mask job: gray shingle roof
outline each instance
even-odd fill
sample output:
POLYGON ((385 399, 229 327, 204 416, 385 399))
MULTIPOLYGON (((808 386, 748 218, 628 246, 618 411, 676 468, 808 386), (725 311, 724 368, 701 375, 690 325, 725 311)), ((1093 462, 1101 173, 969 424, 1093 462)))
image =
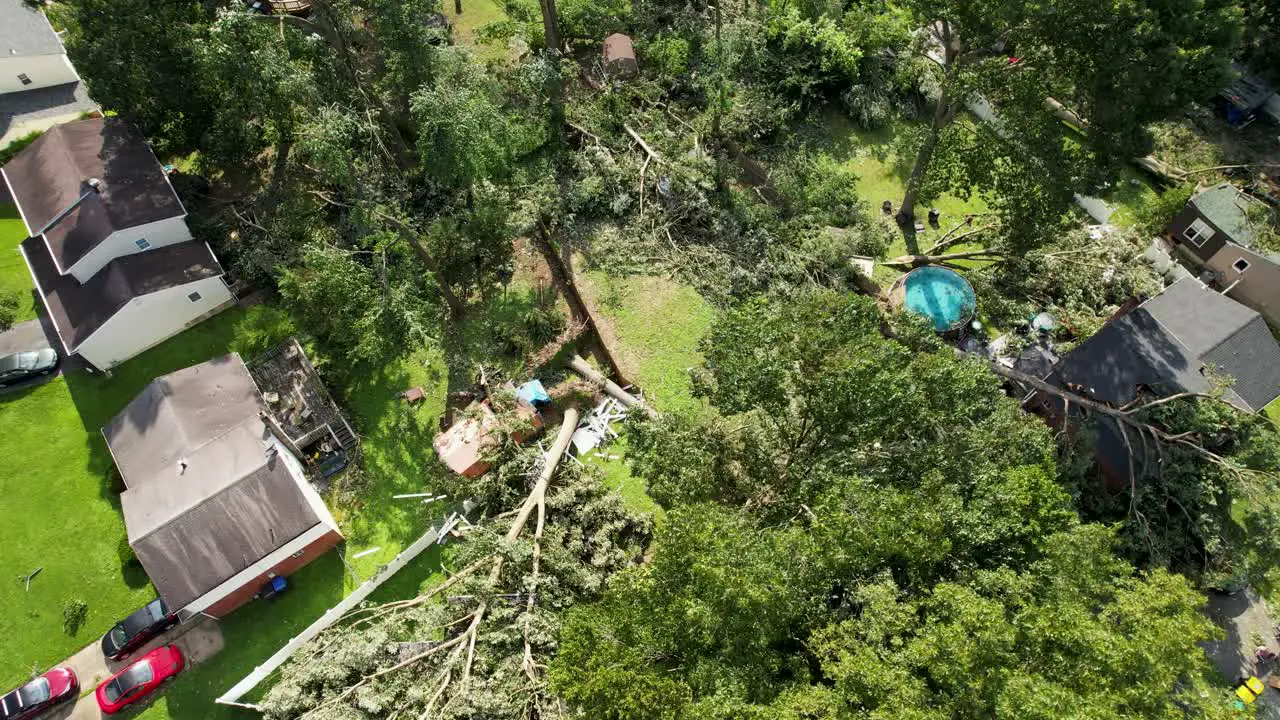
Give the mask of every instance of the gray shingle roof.
POLYGON ((62 44, 42 12, 27 5, 21 0, 0 0, 0 53, 7 57, 19 57, 41 55, 60 54, 64 52, 62 44))
POLYGON ((1056 371, 1063 381, 1085 386, 1093 396, 1119 406, 1133 400, 1140 385, 1162 394, 1211 391, 1213 368, 1233 380, 1225 399, 1247 410, 1258 410, 1280 394, 1280 348, 1260 314, 1205 286, 1192 277, 1178 282, 1126 315, 1111 322, 1063 358, 1056 371))
POLYGON ((1174 284, 1142 306, 1174 337, 1189 350, 1190 355, 1202 366, 1209 364, 1233 379, 1232 392, 1247 409, 1259 410, 1280 394, 1280 347, 1259 313, 1204 285, 1197 280, 1188 278, 1174 284))
MULTIPOLYGON (((1049 381, 1060 386, 1079 385, 1092 397, 1120 406, 1133 400, 1141 386, 1165 396, 1178 392, 1212 392, 1215 370, 1229 377, 1232 383, 1223 398, 1245 410, 1259 410, 1280 394, 1280 346, 1259 314, 1190 278, 1179 281, 1128 314, 1114 320, 1061 359, 1049 381)), ((1096 449, 1101 465, 1120 477, 1127 477, 1130 453, 1120 429, 1110 419, 1098 416, 1096 449)), ((1135 446, 1135 472, 1140 476, 1152 470, 1159 458, 1135 446)))
POLYGON ((232 354, 155 379, 102 430, 128 488, 120 497, 130 545, 165 601, 173 608, 183 607, 322 521, 259 416, 262 406, 258 390, 239 355, 232 354))

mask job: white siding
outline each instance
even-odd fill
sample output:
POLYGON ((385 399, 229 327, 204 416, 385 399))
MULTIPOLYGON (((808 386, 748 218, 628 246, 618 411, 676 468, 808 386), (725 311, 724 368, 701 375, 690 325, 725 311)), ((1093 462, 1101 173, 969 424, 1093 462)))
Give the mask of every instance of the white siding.
POLYGON ((98 369, 109 369, 180 332, 202 316, 232 302, 233 297, 220 276, 206 279, 135 298, 111 318, 75 350, 98 369), (193 302, 187 297, 194 292, 200 293, 200 299, 193 302))
POLYGON ((317 523, 305 532, 198 598, 180 610, 183 618, 191 617, 201 612, 240 589, 246 584, 269 570, 294 554, 300 551, 332 531, 323 523, 317 523))
POLYGON ((8 57, 0 58, 0 93, 19 92, 75 82, 79 80, 77 73, 65 54, 51 54, 19 57, 8 57), (19 78, 19 74, 25 74, 31 80, 30 84, 24 85, 19 78))
POLYGON ((80 283, 85 283, 110 261, 123 256, 145 251, 137 246, 138 239, 144 239, 149 243, 148 250, 187 241, 193 239, 186 222, 185 214, 130 228, 118 230, 92 250, 84 257, 69 268, 63 268, 63 274, 72 274, 80 283))

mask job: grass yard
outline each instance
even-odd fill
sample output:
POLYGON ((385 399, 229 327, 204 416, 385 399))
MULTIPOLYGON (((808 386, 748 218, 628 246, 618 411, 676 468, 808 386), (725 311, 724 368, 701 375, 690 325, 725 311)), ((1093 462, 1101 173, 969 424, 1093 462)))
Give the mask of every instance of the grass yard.
POLYGON ((28 236, 26 228, 15 205, 11 204, 0 204, 0 295, 6 295, 12 292, 18 293, 20 298, 15 323, 36 318, 36 298, 32 290, 32 279, 17 246, 28 236))
MULTIPOLYGON (((830 112, 823 116, 820 127, 814 132, 814 149, 826 152, 855 172, 858 178, 858 193, 860 198, 877 212, 883 200, 890 200, 896 210, 903 198, 914 157, 898 152, 911 125, 901 122, 896 122, 878 130, 866 131, 854 126, 842 112, 830 112)), ((967 215, 988 212, 988 207, 976 191, 967 199, 948 194, 917 204, 915 215, 918 223, 924 222, 927 228, 916 236, 916 244, 921 251, 928 249, 933 243, 967 215), (929 208, 937 208, 941 213, 937 229, 926 223, 929 208)), ((910 251, 905 235, 900 234, 885 255, 890 258, 906 254, 910 251)), ((889 283, 901 273, 878 265, 875 278, 882 283, 889 283)), ((962 243, 949 248, 948 252, 980 249, 980 245, 962 243)))
MULTIPOLYGON (((578 284, 618 362, 631 381, 643 388, 646 398, 661 412, 710 413, 705 404, 691 395, 688 369, 703 363, 697 345, 715 318, 715 310, 693 289, 659 277, 611 277, 599 271, 578 274, 578 284)), ((653 513, 658 523, 663 520, 663 511, 646 493, 643 480, 634 476, 624 459, 626 440, 624 436, 602 450, 588 455, 584 463, 600 469, 608 486, 617 490, 627 504, 634 509, 653 513)))
POLYGON ((1117 208, 1108 222, 1121 227, 1132 227, 1139 222, 1143 206, 1159 201, 1159 193, 1151 181, 1138 170, 1130 165, 1124 165, 1119 177, 1107 191, 1100 194, 1100 198, 1117 208))
MULTIPOLYGON (((111 378, 75 373, 35 388, 0 397, 0 419, 8 429, 4 446, 9 465, 0 477, 0 492, 7 521, 0 530, 0 541, 7 549, 0 559, 0 571, 12 579, 43 566, 28 592, 15 580, 0 584, 0 613, 16 621, 0 636, 0 682, 7 687, 25 678, 33 668, 46 668, 93 641, 118 619, 155 596, 145 574, 123 569, 117 552, 125 538, 113 465, 99 429, 153 378, 236 349, 249 356, 273 334, 290 330, 278 311, 259 306, 249 311, 231 309, 117 368, 111 378), (64 632, 62 607, 69 600, 84 600, 88 615, 75 633, 64 632)), ((194 669, 142 716, 150 718, 237 717, 233 712, 214 713, 209 702, 358 584, 364 579, 422 533, 435 514, 432 508, 390 500, 390 494, 423 490, 433 466, 430 436, 443 403, 445 376, 441 356, 423 352, 362 375, 344 400, 365 447, 365 479, 355 501, 333 507, 348 540, 344 548, 348 556, 377 545, 381 550, 351 563, 349 572, 335 552, 293 576, 293 589, 274 603, 249 605, 224 621, 227 649, 207 663, 194 669), (397 392, 413 385, 424 385, 430 398, 412 409, 399 401, 397 392)), ((379 592, 388 597, 412 592, 439 567, 437 555, 424 555, 379 592)))
POLYGON ((593 309, 619 364, 630 380, 642 388, 647 398, 659 411, 698 412, 703 405, 691 395, 688 370, 703 362, 697 345, 715 317, 715 311, 694 289, 660 277, 611 277, 601 272, 589 272, 579 275, 579 285, 586 301, 593 309))
POLYGON ((486 60, 500 60, 508 56, 508 49, 504 42, 478 42, 476 33, 478 29, 489 24, 505 20, 507 17, 498 0, 458 0, 462 10, 461 15, 455 11, 455 1, 445 0, 441 4, 441 9, 453 25, 453 32, 455 40, 462 44, 470 45, 474 47, 478 56, 486 60))
POLYGON ((0 686, 6 689, 27 678, 33 668, 45 669, 96 639, 120 617, 155 597, 145 574, 124 572, 116 550, 125 536, 117 495, 106 473, 110 464, 96 427, 83 420, 68 383, 60 377, 42 386, 0 396, 0 421, 6 429, 3 442, 5 466, 0 475, 0 504, 5 520, 0 527, 0 608, 6 630, 0 634, 0 686), (83 624, 72 633, 63 629, 63 604, 77 599, 88 604, 83 624), (16 578, 44 568, 32 581, 29 592, 16 578))
POLYGON ((1266 417, 1270 419, 1276 425, 1280 426, 1280 398, 1277 398, 1262 409, 1266 417))

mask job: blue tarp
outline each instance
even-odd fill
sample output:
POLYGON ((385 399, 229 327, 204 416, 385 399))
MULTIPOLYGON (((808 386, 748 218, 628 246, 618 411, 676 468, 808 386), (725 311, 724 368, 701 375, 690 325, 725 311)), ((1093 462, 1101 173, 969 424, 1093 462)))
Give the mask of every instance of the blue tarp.
POLYGON ((541 382, 537 378, 526 383, 518 388, 516 393, 518 398, 524 400, 535 407, 541 407, 550 403, 551 399, 541 382))

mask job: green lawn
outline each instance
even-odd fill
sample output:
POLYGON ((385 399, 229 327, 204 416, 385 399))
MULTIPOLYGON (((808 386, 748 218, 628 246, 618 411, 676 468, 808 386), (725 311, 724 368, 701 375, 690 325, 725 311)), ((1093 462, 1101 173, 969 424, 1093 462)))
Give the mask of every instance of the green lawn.
MULTIPOLYGON (((912 128, 906 122, 897 122, 873 131, 862 130, 851 123, 842 112, 830 112, 823 116, 819 126, 807 128, 802 132, 813 137, 813 149, 827 152, 857 174, 859 197, 877 213, 883 200, 890 200, 896 212, 903 198, 914 157, 901 152, 905 134, 912 128)), ((975 190, 967 200, 950 194, 918 202, 915 211, 916 223, 925 223, 926 229, 915 236, 916 246, 921 251, 927 250, 934 242, 968 215, 988 212, 987 205, 975 190), (927 218, 930 207, 940 210, 940 220, 937 229, 928 225, 927 218)), ((906 236, 900 233, 885 255, 890 258, 910 252, 906 236)), ((891 282, 900 272, 877 265, 876 279, 882 283, 891 282)), ((949 248, 947 252, 959 252, 970 249, 979 249, 980 245, 962 243, 949 248)))
POLYGON ((27 237, 27 231, 15 205, 9 204, 0 204, 0 294, 19 293, 21 299, 15 322, 22 322, 36 317, 35 305, 37 301, 32 289, 32 279, 17 246, 27 237))
MULTIPOLYGON (((579 287, 611 345, 615 358, 632 381, 642 388, 647 399, 661 412, 710 413, 704 403, 692 396, 688 370, 701 364, 703 359, 697 345, 715 318, 715 310, 693 289, 659 277, 613 278, 601 272, 588 272, 578 276, 579 287)), ((634 509, 654 513, 658 522, 662 521, 662 509, 647 495, 643 479, 634 476, 623 458, 626 447, 625 436, 599 452, 589 454, 584 464, 600 468, 608 486, 617 490, 627 504, 634 509)))
POLYGON ((26 678, 31 669, 49 667, 95 639, 122 616, 155 596, 145 576, 123 570, 116 550, 125 533, 116 492, 108 478, 109 459, 93 422, 82 418, 69 384, 60 377, 44 385, 0 397, 0 421, 4 428, 5 469, 0 475, 0 505, 6 522, 0 523, 0 609, 6 630, 0 634, 0 687, 7 688, 26 678), (88 617, 75 634, 64 632, 62 610, 66 601, 81 600, 88 604, 88 617), (32 581, 28 592, 16 577, 44 568, 32 581))
MULTIPOLYGON (((33 668, 45 668, 93 641, 120 617, 155 596, 145 575, 123 569, 117 551, 125 537, 112 461, 98 430, 153 378, 236 349, 249 357, 266 332, 288 331, 277 312, 261 306, 250 311, 229 310, 115 369, 111 378, 74 373, 39 387, 0 397, 0 419, 5 425, 6 472, 0 475, 0 492, 7 521, 0 529, 0 569, 9 580, 0 584, 0 614, 14 620, 0 639, 0 684, 11 685, 26 677, 33 668), (88 618, 74 635, 63 631, 62 604, 77 598, 88 603, 88 618), (28 592, 15 578, 43 566, 28 592)), ((181 718, 212 717, 209 702, 353 588, 374 571, 422 533, 438 512, 437 508, 391 500, 390 494, 427 490, 433 466, 430 436, 443 402, 446 375, 440 356, 422 353, 361 375, 346 400, 366 452, 366 478, 355 502, 333 508, 349 541, 343 546, 348 556, 377 545, 380 551, 352 562, 349 573, 335 552, 294 575, 292 590, 273 604, 254 603, 232 614, 223 624, 228 649, 182 679, 144 716, 181 718), (428 401, 412 409, 400 402, 396 393, 411 385, 423 385, 430 392, 428 401)), ((421 557, 380 592, 390 597, 412 592, 439 566, 435 552, 421 557)))
POLYGON ((1126 164, 1121 171, 1119 177, 1107 191, 1100 194, 1100 198, 1117 208, 1109 222, 1114 225, 1125 227, 1132 227, 1139 221, 1140 207, 1158 200, 1159 194, 1149 179, 1137 169, 1126 164))
POLYGON ((1263 412, 1273 423, 1280 425, 1280 398, 1278 398, 1264 407, 1263 412))
POLYGON ((441 9, 453 24, 454 40, 460 43, 474 46, 478 55, 483 59, 492 59, 499 60, 507 56, 508 52, 506 45, 501 42, 478 43, 476 37, 476 31, 483 26, 506 19, 506 14, 497 0, 461 0, 462 14, 455 13, 455 4, 453 0, 444 0, 441 4, 441 9))

